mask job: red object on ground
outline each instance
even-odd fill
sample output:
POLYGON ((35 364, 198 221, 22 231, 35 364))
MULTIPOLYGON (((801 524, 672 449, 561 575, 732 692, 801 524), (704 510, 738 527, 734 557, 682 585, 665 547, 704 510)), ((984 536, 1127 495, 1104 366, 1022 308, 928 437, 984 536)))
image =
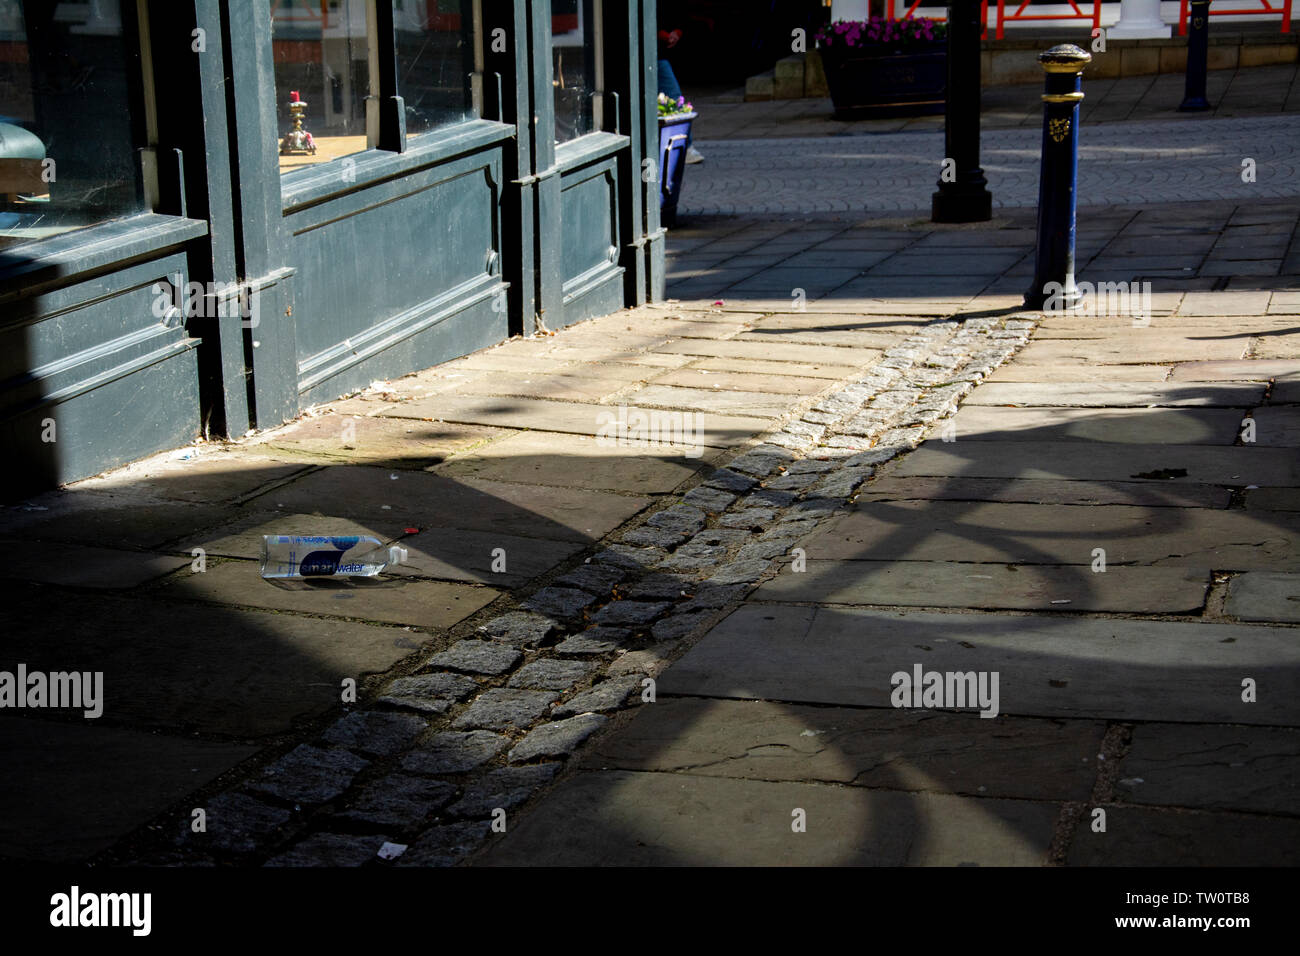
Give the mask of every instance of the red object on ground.
POLYGON ((419 533, 420 529, 413 527, 409 527, 404 529, 404 533, 409 534, 414 534, 419 533))

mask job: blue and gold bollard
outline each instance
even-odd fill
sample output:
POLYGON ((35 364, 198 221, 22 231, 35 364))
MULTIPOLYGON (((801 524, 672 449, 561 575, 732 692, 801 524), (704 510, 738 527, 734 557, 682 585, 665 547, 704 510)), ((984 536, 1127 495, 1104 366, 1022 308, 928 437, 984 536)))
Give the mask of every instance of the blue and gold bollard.
POLYGON ((1092 60, 1089 53, 1072 44, 1061 44, 1042 53, 1037 57, 1045 73, 1044 112, 1038 214, 1038 235, 1034 281, 1025 297, 1025 307, 1032 309, 1073 307, 1080 299, 1074 276, 1079 104, 1084 97, 1081 87, 1082 70, 1092 60))
POLYGON ((1206 94, 1209 18, 1210 0, 1190 0, 1187 52, 1188 56, 1185 71, 1185 94, 1178 111, 1205 111, 1211 108, 1206 94))

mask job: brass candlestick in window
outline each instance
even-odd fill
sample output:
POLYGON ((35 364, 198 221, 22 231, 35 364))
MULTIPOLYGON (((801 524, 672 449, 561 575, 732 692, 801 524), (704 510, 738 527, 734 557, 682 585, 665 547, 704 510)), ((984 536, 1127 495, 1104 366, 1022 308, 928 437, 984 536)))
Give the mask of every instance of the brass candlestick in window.
POLYGON ((304 128, 303 120, 308 104, 300 99, 299 91, 291 91, 290 96, 289 110, 293 119, 293 129, 280 141, 280 155, 287 155, 305 153, 313 155, 317 152, 312 135, 304 128))

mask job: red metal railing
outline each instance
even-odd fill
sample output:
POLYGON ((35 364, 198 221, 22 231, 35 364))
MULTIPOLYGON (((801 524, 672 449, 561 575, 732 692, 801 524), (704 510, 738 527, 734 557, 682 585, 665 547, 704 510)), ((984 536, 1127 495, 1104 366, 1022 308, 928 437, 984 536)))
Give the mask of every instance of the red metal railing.
MULTIPOLYGON (((906 6, 901 16, 896 14, 896 7, 897 3, 907 4, 909 0, 887 0, 886 17, 891 21, 898 19, 908 19, 912 17, 917 9, 922 4, 923 0, 914 0, 906 6)), ((988 0, 981 0, 981 21, 984 25, 984 30, 981 36, 982 39, 987 38, 987 16, 988 0)), ((945 22, 947 17, 940 16, 931 18, 938 22, 945 22)))
MULTIPOLYGON (((1281 14, 1281 33, 1289 33, 1291 24, 1292 0, 1282 0, 1282 6, 1274 6, 1267 0, 1258 0, 1260 7, 1234 8, 1227 9, 1210 7, 1209 16, 1242 15, 1256 15, 1281 14)), ((1189 8, 1188 0, 1181 0, 1179 18, 1179 35, 1185 35, 1187 31, 1187 23, 1189 8)))
MULTIPOLYGON (((1004 35, 1004 23, 1021 21, 1066 20, 1090 20, 1093 29, 1098 29, 1100 24, 1101 0, 1093 0, 1092 12, 1088 13, 1081 8, 1079 0, 1064 0, 1073 12, 1069 13, 1058 13, 1049 15, 1024 13, 1031 0, 1023 0, 1014 12, 1009 14, 1005 12, 1006 0, 998 0, 995 38, 1002 39, 1004 35)), ((1085 5, 1087 0, 1081 0, 1085 5)))

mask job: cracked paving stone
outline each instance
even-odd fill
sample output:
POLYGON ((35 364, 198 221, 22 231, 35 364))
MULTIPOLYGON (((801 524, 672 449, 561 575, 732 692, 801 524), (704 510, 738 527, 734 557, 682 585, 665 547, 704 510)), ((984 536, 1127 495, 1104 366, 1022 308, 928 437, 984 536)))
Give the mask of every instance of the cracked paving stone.
POLYGON ((329 743, 375 756, 391 756, 408 748, 429 725, 424 719, 415 715, 368 711, 360 711, 347 714, 336 722, 322 734, 322 738, 329 743))
POLYGON ((808 436, 783 431, 769 437, 769 441, 800 452, 806 451, 815 447, 817 443, 815 439, 808 436))
POLYGON ((716 614, 715 608, 691 613, 675 614, 657 623, 652 629, 652 635, 655 640, 661 642, 675 642, 685 637, 696 629, 712 619, 716 614))
POLYGON ((261 847, 277 841, 293 816, 289 810, 269 804, 241 792, 226 792, 209 800, 203 805, 206 815, 206 833, 194 833, 191 828, 192 819, 187 815, 181 824, 181 833, 176 843, 238 854, 253 853, 261 847))
POLYGON ((399 866, 436 867, 447 867, 454 866, 479 847, 490 834, 490 826, 482 821, 448 824, 435 827, 424 833, 410 845, 405 853, 394 862, 399 866))
POLYGON ((468 673, 495 676, 510 672, 523 658, 523 652, 509 645, 490 641, 462 640, 455 644, 448 650, 435 655, 427 661, 426 666, 468 673))
POLYGON ((416 829, 425 823, 431 815, 446 807, 457 796, 457 787, 453 784, 427 777, 398 772, 383 778, 365 787, 357 800, 342 816, 350 821, 403 831, 416 829))
POLYGON ((834 470, 838 466, 835 462, 819 460, 814 458, 808 458, 790 464, 787 470, 787 474, 819 474, 834 470))
POLYGON ((592 562, 612 566, 629 571, 640 571, 650 567, 662 560, 666 555, 665 550, 655 547, 637 547, 615 544, 600 552, 592 558, 592 562))
POLYGON ((676 608, 677 613, 686 613, 696 610, 704 609, 713 610, 723 607, 742 597, 749 589, 747 585, 741 584, 728 585, 710 584, 701 584, 692 598, 676 608))
POLYGON ((746 495, 740 502, 737 507, 742 510, 752 507, 766 507, 785 508, 793 504, 798 497, 792 492, 760 488, 746 495))
POLYGON ((445 732, 434 735, 416 751, 404 756, 401 761, 402 768, 414 773, 429 774, 462 773, 473 769, 489 761, 509 745, 511 741, 507 737, 486 731, 477 730, 469 732, 445 732))
POLYGON ((874 473, 874 467, 868 466, 862 468, 846 469, 841 472, 828 476, 821 481, 816 490, 819 495, 830 498, 849 498, 860 484, 870 478, 874 473))
POLYGON ((551 712, 554 717, 561 718, 585 713, 617 710, 624 706, 631 696, 639 691, 641 687, 642 674, 634 674, 608 679, 562 703, 553 706, 551 712))
POLYGON ((748 475, 726 468, 722 468, 715 471, 704 486, 721 489, 729 492, 742 493, 748 490, 756 484, 757 479, 748 475))
POLYGON ((736 554, 736 561, 740 563, 754 561, 766 561, 785 553, 787 549, 786 541, 779 539, 754 542, 745 546, 736 554))
POLYGON ((529 690, 513 688, 494 688, 483 692, 451 725, 456 729, 484 729, 495 730, 522 729, 546 713, 546 709, 559 695, 552 691, 529 690))
POLYGON ((478 631, 494 641, 519 647, 534 647, 543 644, 551 634, 559 628, 557 622, 541 614, 525 611, 512 611, 493 619, 480 627, 478 631))
POLYGON ((336 798, 348 789, 356 775, 369 765, 368 761, 346 750, 338 749, 324 749, 304 743, 264 769, 261 775, 248 784, 248 789, 296 804, 321 804, 336 798))
POLYGON ((696 582, 690 576, 664 573, 650 573, 639 581, 631 584, 625 592, 620 590, 621 596, 626 599, 672 601, 679 599, 685 592, 689 593, 694 590, 696 582))
POLYGON ((721 517, 720 524, 725 527, 752 530, 756 528, 760 529, 776 517, 777 512, 773 509, 758 507, 753 507, 730 513, 721 517))
POLYGON ((608 721, 607 717, 592 713, 584 713, 565 719, 541 725, 532 730, 509 754, 510 763, 522 763, 544 757, 560 758, 567 757, 586 739, 608 721))
POLYGON ((748 560, 743 562, 733 562, 727 565, 706 580, 710 583, 721 584, 754 583, 768 570, 769 562, 765 560, 748 560))
POLYGON ((699 508, 708 513, 718 513, 724 511, 735 499, 735 494, 716 488, 701 485, 688 492, 682 499, 684 503, 699 508))
POLYGON ((580 617, 584 609, 595 601, 595 597, 582 590, 573 588, 549 586, 541 589, 521 602, 522 606, 529 610, 537 611, 552 618, 571 619, 580 617))
POLYGON ((604 607, 592 618, 595 625, 618 626, 634 626, 647 624, 668 609, 672 604, 665 602, 624 600, 612 602, 604 607))
POLYGON ((706 514, 697 508, 686 506, 674 506, 652 515, 647 519, 646 524, 656 528, 678 532, 682 534, 694 534, 703 528, 708 520, 706 514))
POLYGON ((679 531, 651 526, 642 526, 631 530, 624 534, 621 540, 630 544, 657 549, 668 550, 681 543, 689 532, 679 531))
POLYGON ((899 455, 899 448, 872 448, 852 457, 844 462, 844 466, 850 468, 880 464, 891 460, 899 455))
POLYGON ((675 641, 664 641, 641 650, 629 651, 619 656, 607 669, 608 678, 612 678, 636 674, 639 680, 647 675, 656 676, 667 665, 669 656, 673 653, 679 642, 675 641))
POLYGON ((508 687, 541 690, 565 691, 591 676, 596 665, 587 662, 550 659, 543 659, 529 663, 519 670, 508 682, 508 687))
POLYGON ((840 503, 834 499, 823 497, 808 497, 794 505, 782 521, 787 522, 805 520, 810 517, 823 517, 834 513, 840 510, 840 503))
POLYGON ((770 455, 758 455, 751 452, 734 459, 729 465, 730 469, 758 477, 765 477, 776 471, 784 465, 787 459, 780 458, 770 455))
POLYGON ((478 690, 478 684, 471 678, 457 674, 447 673, 436 673, 395 679, 384 694, 378 699, 378 703, 441 714, 445 713, 455 702, 465 699, 471 694, 478 690))
POLYGON ((597 626, 567 638, 555 647, 555 653, 574 655, 601 655, 613 652, 632 645, 633 641, 632 632, 625 628, 597 626))
POLYGON ((598 597, 606 595, 627 576, 625 571, 612 565, 588 563, 579 567, 557 579, 555 585, 576 588, 598 597))
POLYGON ((489 818, 496 809, 509 810, 526 802, 538 789, 551 781, 561 767, 559 763, 546 763, 519 767, 508 767, 491 771, 468 786, 462 799, 450 807, 448 812, 458 817, 489 818))
POLYGON ((767 490, 782 491, 800 491, 814 484, 820 477, 815 474, 803 474, 795 475, 787 474, 782 476, 768 480, 763 487, 767 490))
POLYGON ((803 413, 802 418, 803 421, 825 426, 829 426, 838 421, 841 415, 836 413, 816 410, 810 410, 803 413))
POLYGON ((269 867, 357 867, 377 858, 378 850, 389 840, 386 836, 374 835, 359 836, 346 834, 318 833, 310 836, 286 852, 274 857, 265 864, 269 867))

